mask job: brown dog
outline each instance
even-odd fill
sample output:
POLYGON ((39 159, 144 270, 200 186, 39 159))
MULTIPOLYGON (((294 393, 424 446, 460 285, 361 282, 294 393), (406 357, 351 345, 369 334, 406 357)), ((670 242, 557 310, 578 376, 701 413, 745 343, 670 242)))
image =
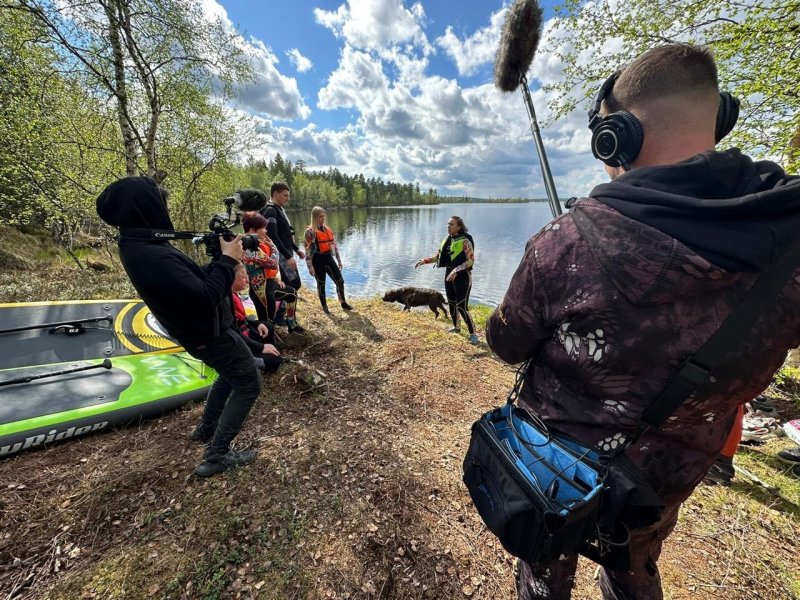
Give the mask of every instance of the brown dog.
POLYGON ((446 306, 446 301, 441 293, 433 289, 408 286, 407 287, 397 288, 386 291, 383 297, 383 301, 388 302, 399 302, 404 305, 403 310, 410 310, 411 307, 424 306, 428 306, 434 313, 437 320, 439 315, 438 309, 442 310, 443 314, 447 315, 446 306))

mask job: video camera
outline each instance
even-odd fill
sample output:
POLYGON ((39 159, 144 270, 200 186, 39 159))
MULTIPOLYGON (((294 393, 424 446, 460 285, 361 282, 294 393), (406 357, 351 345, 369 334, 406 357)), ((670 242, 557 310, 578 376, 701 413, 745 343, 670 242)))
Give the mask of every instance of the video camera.
MULTIPOLYGON (((230 229, 240 224, 241 220, 241 211, 256 211, 266 205, 266 196, 258 190, 242 190, 223 200, 227 210, 225 215, 218 214, 213 216, 209 222, 210 233, 197 234, 192 237, 192 242, 195 246, 204 245, 206 254, 213 260, 218 260, 222 254, 220 238, 230 241, 237 235, 230 229), (237 209, 234 213, 234 205, 237 209)), ((253 234, 242 235, 241 241, 243 249, 253 251, 257 250, 260 242, 259 238, 253 234)))
MULTIPOLYGON (((163 240, 180 239, 191 240, 197 246, 204 245, 206 254, 214 261, 219 259, 222 254, 220 238, 230 241, 237 235, 230 229, 241 223, 241 216, 242 212, 257 211, 266 206, 267 200, 266 195, 261 191, 252 189, 238 190, 233 195, 223 199, 226 209, 226 213, 212 216, 209 222, 210 231, 200 233, 168 230, 132 229, 121 230, 121 238, 153 240, 163 240)), ((250 234, 242 236, 241 241, 243 249, 253 251, 258 248, 260 241, 256 235, 250 234)))

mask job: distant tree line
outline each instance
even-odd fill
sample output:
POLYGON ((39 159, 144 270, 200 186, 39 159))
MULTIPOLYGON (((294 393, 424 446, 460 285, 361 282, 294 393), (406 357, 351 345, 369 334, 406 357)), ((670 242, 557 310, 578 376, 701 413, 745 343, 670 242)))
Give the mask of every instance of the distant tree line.
POLYGON ((291 186, 292 206, 296 208, 308 208, 319 205, 329 208, 346 207, 391 206, 437 204, 443 200, 433 188, 421 190, 418 183, 397 183, 373 177, 367 179, 363 174, 349 175, 336 168, 320 171, 309 170, 302 159, 293 163, 279 153, 268 162, 261 160, 253 161, 243 169, 240 180, 242 187, 252 187, 267 191, 273 181, 283 181, 291 186))

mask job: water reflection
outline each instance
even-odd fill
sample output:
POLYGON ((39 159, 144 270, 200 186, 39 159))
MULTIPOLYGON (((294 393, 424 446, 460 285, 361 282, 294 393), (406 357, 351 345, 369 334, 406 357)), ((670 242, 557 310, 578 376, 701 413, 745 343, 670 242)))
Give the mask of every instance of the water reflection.
MULTIPOLYGON (((443 292, 444 270, 425 265, 414 270, 414 263, 420 258, 434 254, 446 234, 447 219, 454 214, 462 217, 475 241, 476 253, 471 301, 496 306, 502 299, 522 256, 527 240, 552 218, 547 202, 523 204, 456 204, 432 206, 363 208, 331 210, 327 211, 327 221, 336 233, 344 266, 343 272, 348 296, 363 298, 381 294, 387 289, 405 285, 436 288, 443 292)), ((300 239, 310 219, 310 211, 291 210, 289 214, 300 239)), ((303 264, 301 274, 306 287, 314 287, 313 279, 303 264)), ((333 287, 329 284, 328 295, 334 295, 333 287)))

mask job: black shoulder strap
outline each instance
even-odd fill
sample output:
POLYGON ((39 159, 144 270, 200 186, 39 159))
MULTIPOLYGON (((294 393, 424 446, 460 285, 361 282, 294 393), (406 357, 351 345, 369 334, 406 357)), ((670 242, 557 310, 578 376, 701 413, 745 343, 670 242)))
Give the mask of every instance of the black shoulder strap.
POLYGON ((714 370, 726 363, 732 356, 731 349, 740 347, 743 340, 748 340, 751 336, 752 328, 767 309, 773 305, 800 263, 800 243, 797 243, 766 271, 761 274, 740 303, 712 336, 691 356, 684 361, 676 374, 662 391, 643 413, 641 418, 647 426, 658 427, 693 393, 700 391, 706 387, 714 370))

